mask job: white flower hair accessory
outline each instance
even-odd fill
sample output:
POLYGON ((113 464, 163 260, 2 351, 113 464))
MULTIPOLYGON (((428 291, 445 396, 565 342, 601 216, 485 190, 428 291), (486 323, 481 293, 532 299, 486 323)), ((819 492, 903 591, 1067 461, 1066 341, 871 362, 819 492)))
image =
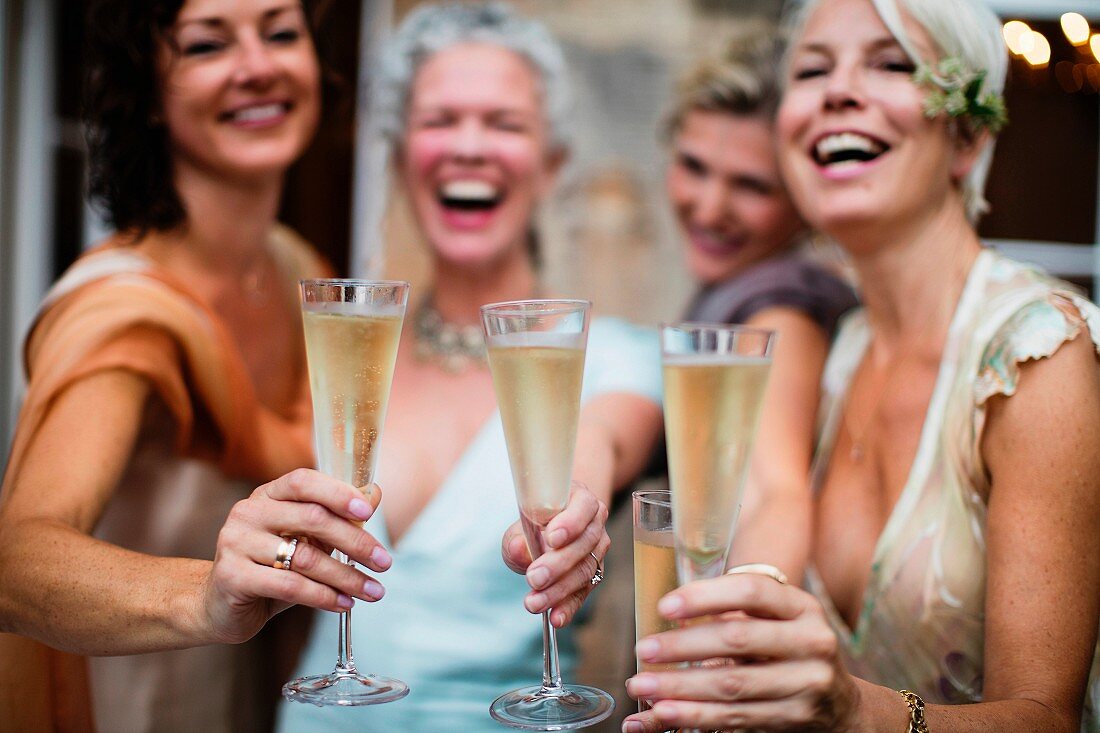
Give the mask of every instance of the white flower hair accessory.
POLYGON ((930 120, 942 114, 965 120, 975 132, 985 128, 995 135, 1007 124, 1008 118, 1003 96, 990 92, 981 92, 986 74, 985 70, 971 71, 958 57, 948 57, 941 60, 935 70, 927 63, 920 64, 913 75, 913 82, 919 86, 932 87, 923 104, 924 113, 930 120))

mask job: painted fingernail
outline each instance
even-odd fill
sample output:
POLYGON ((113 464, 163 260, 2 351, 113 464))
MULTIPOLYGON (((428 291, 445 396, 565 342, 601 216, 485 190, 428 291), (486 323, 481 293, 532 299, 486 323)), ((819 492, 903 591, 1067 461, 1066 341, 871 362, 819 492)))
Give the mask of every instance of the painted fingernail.
POLYGON ((650 695, 656 692, 658 688, 658 683, 655 676, 647 674, 639 674, 632 678, 627 680, 627 689, 631 696, 639 696, 650 695))
POLYGON ((643 733, 644 729, 644 725, 642 723, 635 721, 624 721, 622 728, 623 733, 643 733))
POLYGON ((636 644, 636 653, 639 658, 643 660, 650 660, 655 657, 659 650, 659 643, 651 639, 643 639, 636 644))
POLYGON ((365 581, 363 588, 363 594, 369 598, 376 601, 383 597, 385 593, 384 587, 379 583, 373 579, 369 579, 365 581))
POLYGON ((377 567, 383 570, 388 569, 392 564, 392 558, 388 552, 380 545, 374 548, 370 555, 371 562, 377 567))
POLYGON ((672 616, 678 613, 684 606, 683 598, 674 594, 666 596, 659 601, 657 607, 659 612, 663 615, 668 616, 672 616))
POLYGON ((546 594, 542 593, 535 593, 527 596, 524 603, 526 609, 532 613, 538 613, 544 610, 547 598, 546 594))
POLYGON ((546 585, 549 579, 550 573, 547 567, 542 566, 538 566, 528 571, 528 578, 533 588, 540 589, 546 585))
POLYGON ((337 598, 337 606, 344 609, 349 609, 353 607, 355 602, 354 599, 349 596, 343 594, 339 594, 337 598))
POLYGON ((372 516, 374 509, 368 501, 360 498, 354 498, 349 503, 349 512, 355 517, 364 521, 368 519, 372 516))
POLYGON ((568 533, 563 527, 552 531, 548 537, 548 543, 552 548, 557 548, 565 542, 568 535, 568 533))

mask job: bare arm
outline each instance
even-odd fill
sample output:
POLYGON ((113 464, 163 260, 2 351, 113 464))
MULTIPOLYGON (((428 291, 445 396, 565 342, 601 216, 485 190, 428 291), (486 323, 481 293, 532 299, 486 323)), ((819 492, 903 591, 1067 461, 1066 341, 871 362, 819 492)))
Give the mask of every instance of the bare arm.
POLYGON ((820 382, 828 347, 825 331, 807 316, 790 308, 770 308, 759 313, 749 320, 749 325, 776 330, 778 334, 755 447, 746 486, 744 502, 728 565, 764 561, 780 568, 796 583, 801 576, 809 554, 811 525, 811 504, 809 477, 814 438, 814 423, 820 395, 820 382))
POLYGON ((609 393, 590 400, 582 409, 578 426, 578 435, 573 472, 574 479, 587 486, 605 503, 609 503, 614 492, 630 483, 645 467, 656 443, 663 423, 660 407, 652 401, 641 396, 625 393, 609 393))
POLYGON ((294 602, 338 611, 352 596, 371 599, 364 591, 365 575, 347 573, 315 546, 295 554, 293 573, 269 567, 282 531, 313 536, 318 546, 343 546, 375 570, 385 569, 368 558, 377 542, 346 520, 370 514, 380 497, 375 490, 369 502, 356 490, 310 471, 295 472, 264 486, 235 507, 219 537, 216 562, 142 555, 89 536, 115 489, 137 440, 150 388, 146 381, 133 373, 119 370, 98 373, 78 381, 59 395, 32 441, 18 470, 7 477, 0 509, 0 630, 20 633, 67 651, 85 654, 126 654, 248 638, 275 612, 294 602))
MULTIPOLYGON (((988 508, 984 703, 925 707, 929 729, 968 733, 1014 730, 1076 732, 1100 617, 1100 460, 1100 373, 1089 337, 1084 333, 1049 358, 1023 365, 1021 383, 1016 396, 991 400, 982 450, 992 480, 988 508)), ((627 683, 632 695, 659 700, 651 712, 630 717, 631 730, 656 731, 678 726, 714 728, 765 727, 771 730, 838 730, 897 733, 908 719, 908 710, 898 692, 850 677, 839 662, 836 641, 816 600, 801 590, 763 578, 742 575, 691 584, 666 596, 660 608, 669 618, 688 618, 734 610, 745 612, 648 638, 639 648, 640 658, 658 663, 724 657, 757 660, 755 664, 641 675, 627 683)))

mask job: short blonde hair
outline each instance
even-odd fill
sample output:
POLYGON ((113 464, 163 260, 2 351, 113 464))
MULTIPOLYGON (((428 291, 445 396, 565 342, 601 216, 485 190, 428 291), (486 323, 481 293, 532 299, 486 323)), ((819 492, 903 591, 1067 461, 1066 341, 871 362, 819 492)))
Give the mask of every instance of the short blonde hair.
POLYGON ((677 82, 671 108, 665 118, 663 131, 669 139, 678 132, 689 112, 702 110, 727 113, 732 115, 761 118, 770 122, 778 105, 780 94, 777 71, 782 54, 782 44, 774 25, 760 21, 753 21, 745 25, 739 33, 728 41, 720 54, 704 59, 688 70, 677 82))
MULTIPOLYGON (((934 68, 942 58, 957 58, 969 70, 986 72, 979 95, 989 94, 1003 95, 1008 71, 1008 55, 1001 36, 1001 22, 984 0, 869 0, 897 42, 915 64, 930 63, 934 68), (921 59, 904 26, 901 13, 902 7, 923 27, 937 47, 939 59, 921 59)), ((991 132, 975 163, 961 184, 967 216, 974 224, 989 207, 983 195, 994 152, 996 137, 991 132)), ((800 37, 812 12, 824 0, 809 0, 789 14, 785 28, 791 40, 800 37)), ((782 65, 786 79, 786 58, 782 65)))

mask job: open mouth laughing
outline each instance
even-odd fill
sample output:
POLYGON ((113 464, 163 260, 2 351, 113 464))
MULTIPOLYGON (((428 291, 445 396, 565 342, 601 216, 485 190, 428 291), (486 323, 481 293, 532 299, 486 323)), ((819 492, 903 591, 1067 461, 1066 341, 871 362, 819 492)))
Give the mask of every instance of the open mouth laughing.
POLYGON ((504 191, 498 186, 480 179, 455 179, 443 183, 437 190, 437 199, 449 224, 461 228, 478 228, 487 224, 504 199, 504 191))
POLYGON ((823 135, 815 143, 811 151, 811 155, 816 163, 827 170, 840 171, 857 168, 878 159, 890 150, 890 146, 878 139, 862 133, 848 131, 823 135))

